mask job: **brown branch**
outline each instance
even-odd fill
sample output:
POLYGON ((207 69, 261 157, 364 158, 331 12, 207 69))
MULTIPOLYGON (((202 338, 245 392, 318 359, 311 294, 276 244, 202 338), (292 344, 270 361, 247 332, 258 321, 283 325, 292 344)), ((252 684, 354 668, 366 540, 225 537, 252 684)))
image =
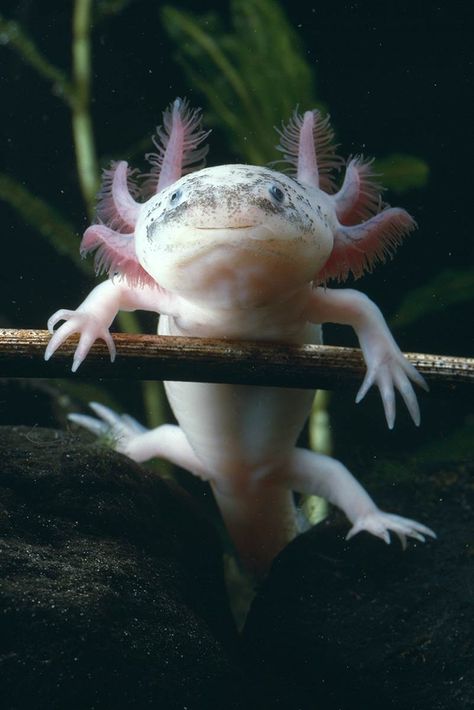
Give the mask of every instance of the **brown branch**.
MULTIPOLYGON (((72 374, 70 369, 77 338, 73 337, 57 351, 49 362, 43 362, 44 351, 50 336, 48 331, 0 329, 0 377, 49 378, 77 377, 140 380, 170 380, 216 382, 307 388, 336 389, 361 382, 365 369, 360 349, 310 345, 297 346, 262 342, 244 342, 149 335, 114 334, 117 351, 117 361, 111 365, 106 347, 102 342, 95 344, 77 374, 72 374)), ((407 357, 426 378, 431 388, 452 390, 474 384, 474 359, 458 357, 413 353, 408 353, 407 357)))

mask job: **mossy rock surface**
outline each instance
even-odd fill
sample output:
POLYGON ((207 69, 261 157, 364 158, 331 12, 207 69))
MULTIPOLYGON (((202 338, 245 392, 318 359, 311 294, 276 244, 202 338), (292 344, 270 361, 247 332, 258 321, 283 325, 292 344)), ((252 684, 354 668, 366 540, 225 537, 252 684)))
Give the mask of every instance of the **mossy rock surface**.
POLYGON ((16 708, 104 708, 143 707, 182 708, 220 707, 221 699, 229 693, 229 707, 242 707, 242 673, 234 660, 236 638, 224 586, 219 543, 211 526, 199 515, 185 495, 171 488, 154 474, 107 449, 82 443, 77 437, 54 430, 22 427, 0 427, 0 521, 0 555, 1 573, 0 594, 0 706, 6 710, 16 708))
POLYGON ((422 544, 411 541, 404 552, 396 539, 389 546, 365 533, 346 543, 347 522, 336 515, 295 540, 279 556, 253 604, 244 633, 244 643, 253 672, 273 690, 273 707, 334 710, 469 710, 474 703, 474 464, 466 462, 422 465, 407 461, 404 470, 412 475, 397 476, 397 464, 384 465, 383 484, 377 484, 372 473, 370 489, 381 507, 423 521, 436 531, 439 539, 422 544))
POLYGON ((294 541, 279 555, 253 603, 241 638, 237 638, 229 610, 222 572, 220 543, 214 530, 186 494, 161 480, 156 474, 108 450, 67 433, 36 427, 0 427, 0 610, 0 706, 6 710, 26 708, 109 708, 148 707, 308 709, 335 710, 467 710, 474 705, 473 551, 474 466, 469 462, 379 462, 381 480, 372 469, 368 487, 381 507, 425 522, 436 530, 439 539, 425 545, 411 542, 406 552, 363 534, 346 544, 347 521, 337 514, 294 541))

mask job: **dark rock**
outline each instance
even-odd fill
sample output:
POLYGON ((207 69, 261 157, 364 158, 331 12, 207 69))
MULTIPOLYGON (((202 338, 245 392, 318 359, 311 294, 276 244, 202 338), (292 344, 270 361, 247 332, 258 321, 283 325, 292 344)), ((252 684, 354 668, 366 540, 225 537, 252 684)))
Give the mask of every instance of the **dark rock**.
POLYGON ((390 547, 364 533, 347 543, 344 539, 348 529, 347 522, 334 517, 295 540, 276 560, 251 609, 244 632, 245 649, 249 668, 266 686, 267 708, 342 710, 466 710, 474 708, 474 567, 473 560, 474 466, 460 463, 419 471, 396 486, 370 486, 377 500, 385 508, 423 521, 437 530, 438 540, 424 545, 412 542, 404 553, 396 541, 390 547))
POLYGON ((0 487, 0 679, 0 707, 4 710, 26 708, 45 709, 88 708, 239 708, 243 701, 242 679, 235 654, 236 638, 228 607, 221 567, 221 549, 212 527, 199 516, 187 499, 150 472, 119 455, 95 445, 85 445, 74 436, 52 430, 0 427, 1 474, 0 487))
POLYGON ((411 542, 406 552, 363 534, 346 544, 347 522, 335 515, 288 546, 277 559, 252 606, 243 634, 243 654, 228 609, 221 567, 221 548, 214 531, 187 496, 151 472, 110 451, 60 432, 28 427, 4 427, 0 429, 1 474, 0 483, 0 707, 4 710, 143 708, 256 708, 292 710, 466 710, 474 706, 474 567, 472 563, 473 467, 458 463, 403 471, 400 463, 384 471, 384 483, 368 485, 381 507, 420 519, 435 529, 440 539, 423 545, 411 542))

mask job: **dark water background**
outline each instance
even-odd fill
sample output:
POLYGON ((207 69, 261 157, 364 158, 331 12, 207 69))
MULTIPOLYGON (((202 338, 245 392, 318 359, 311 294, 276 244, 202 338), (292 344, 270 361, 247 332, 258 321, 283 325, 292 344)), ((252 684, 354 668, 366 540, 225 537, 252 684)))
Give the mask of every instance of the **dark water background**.
MULTIPOLYGON (((377 302, 388 318, 395 313, 404 296, 445 269, 468 269, 473 257, 472 224, 473 16, 470 2, 312 2, 297 0, 281 3, 306 48, 308 59, 315 69, 318 95, 329 108, 343 155, 359 152, 380 157, 395 152, 417 155, 429 163, 430 175, 427 186, 401 195, 386 195, 389 202, 406 208, 419 223, 419 229, 401 248, 394 260, 359 281, 356 285, 377 302)), ((93 117, 99 154, 113 159, 129 157, 123 152, 160 123, 162 110, 175 96, 188 96, 192 104, 206 106, 200 94, 190 86, 174 58, 175 48, 160 24, 160 3, 135 0, 120 14, 103 23, 94 35, 93 117)), ((0 45, 1 134, 0 147, 1 170, 24 183, 33 193, 54 204, 71 222, 84 228, 88 223, 77 182, 69 112, 47 85, 8 45, 0 45)), ((0 326, 44 328, 48 316, 60 307, 75 307, 91 289, 93 282, 84 278, 5 202, 0 202, 3 247, 0 271, 0 326)), ((472 301, 445 306, 395 334, 404 350, 473 355, 472 301)), ((0 2, 1 13, 24 24, 41 50, 58 66, 70 67, 71 4, 22 0, 14 3, 0 2)), ((212 135, 208 165, 238 161, 217 126, 212 135)), ((181 1, 175 6, 201 13, 214 8, 225 14, 228 3, 181 1)), ((327 342, 351 345, 355 340, 346 331, 328 327, 327 342)), ((437 436, 438 429, 428 427, 426 436, 437 436)), ((446 406, 433 399, 428 407, 446 406)), ((439 418, 439 408, 432 416, 433 423, 439 418)), ((347 401, 352 406, 353 392, 347 401)))

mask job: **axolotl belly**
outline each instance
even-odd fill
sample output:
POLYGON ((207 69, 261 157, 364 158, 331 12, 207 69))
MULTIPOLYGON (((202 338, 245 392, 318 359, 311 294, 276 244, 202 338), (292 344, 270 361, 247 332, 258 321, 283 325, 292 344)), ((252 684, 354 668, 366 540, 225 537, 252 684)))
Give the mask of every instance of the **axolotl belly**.
MULTIPOLYGON (((206 462, 209 478, 217 480, 222 476, 222 489, 236 479, 235 485, 245 477, 262 476, 288 457, 294 447, 310 411, 314 395, 311 390, 288 389, 269 387, 186 382, 165 382, 166 392, 175 416, 197 456, 206 462), (215 446, 217 440, 220 446, 215 446)), ((160 325, 159 333, 165 335, 183 333, 166 322, 160 325)), ((308 339, 304 342, 316 342, 308 339)))
MULTIPOLYGON (((235 165, 208 169, 175 184, 182 208, 173 223, 173 233, 166 237, 173 246, 184 240, 192 255, 186 257, 190 264, 183 267, 183 280, 192 280, 203 295, 199 306, 187 307, 180 317, 160 316, 159 334, 170 335, 277 341, 299 343, 322 343, 321 326, 310 323, 302 316, 311 295, 310 287, 296 288, 291 282, 299 266, 287 225, 294 235, 300 232, 301 250, 311 252, 311 245, 303 245, 309 224, 321 218, 295 182, 266 169, 235 165), (286 204, 275 205, 268 194, 273 185, 286 192, 286 204)), ((216 478, 242 478, 268 471, 289 455, 308 415, 314 395, 311 391, 262 387, 166 382, 166 391, 176 417, 198 457, 204 460, 216 478)), ((152 201, 144 217, 144 225, 136 225, 153 240, 141 248, 144 262, 153 260, 154 241, 159 242, 170 217, 161 218, 161 200, 155 198, 156 209, 152 201)), ((300 264, 306 258, 302 253, 300 264)))
MULTIPOLYGON (((327 279, 344 279, 351 271, 356 277, 390 252, 415 223, 403 209, 382 207, 366 161, 349 160, 343 185, 337 191, 327 175, 339 162, 330 144, 332 137, 328 122, 315 111, 294 117, 282 134, 281 147, 295 171, 294 177, 260 166, 228 165, 190 170, 190 165, 204 157, 199 115, 177 99, 164 115, 165 129, 158 129, 157 154, 151 155, 152 171, 145 189, 146 201, 136 202, 137 190, 127 164, 122 161, 106 172, 98 206, 99 222, 85 230, 82 251, 97 250, 96 264, 109 272, 109 279, 95 288, 76 311, 59 310, 49 321, 51 331, 60 320, 67 321, 54 333, 46 353, 46 360, 73 331, 81 333, 72 368, 76 371, 96 338, 104 338, 114 359, 115 347, 108 329, 118 310, 146 309, 160 314, 159 334, 300 343, 321 343, 321 323, 328 321, 350 325, 356 330, 367 366, 367 374, 356 398, 359 402, 373 383, 379 387, 389 427, 395 419, 394 390, 398 388, 415 422, 419 424, 419 410, 411 382, 424 386, 423 379, 400 352, 378 308, 358 290, 326 288, 327 279)), ((166 391, 178 423, 147 431, 128 416, 119 416, 99 404, 91 404, 99 419, 73 414, 71 419, 99 434, 112 428, 116 449, 140 462, 159 455, 209 481, 230 535, 245 566, 261 575, 274 557, 297 532, 293 492, 321 495, 344 510, 352 525, 348 538, 364 529, 389 543, 391 530, 405 543, 407 535, 422 540, 433 531, 418 522, 381 511, 344 465, 332 458, 295 446, 311 407, 314 393, 309 390, 188 382, 166 382, 166 391)))

